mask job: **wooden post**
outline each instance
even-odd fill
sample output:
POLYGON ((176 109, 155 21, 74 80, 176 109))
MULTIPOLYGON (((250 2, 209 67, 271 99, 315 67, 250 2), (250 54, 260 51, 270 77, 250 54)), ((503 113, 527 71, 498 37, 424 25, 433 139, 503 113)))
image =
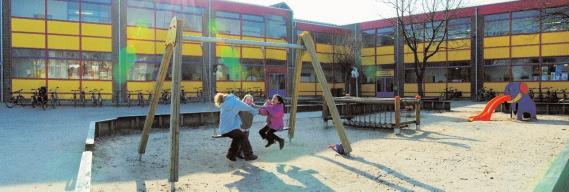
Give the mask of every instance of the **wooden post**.
POLYGON ((141 136, 141 141, 139 147, 139 161, 141 157, 143 153, 144 155, 149 135, 153 122, 156 109, 159 97, 158 96, 161 90, 162 84, 165 79, 169 65, 173 52, 173 46, 177 43, 175 42, 176 38, 175 36, 176 34, 176 16, 171 21, 166 42, 166 46, 164 54, 160 66, 159 71, 154 88, 153 97, 144 123, 143 132, 141 136))
MULTIPOLYGON (((304 55, 304 51, 301 49, 297 49, 296 52, 295 57, 295 68, 293 82, 293 92, 291 110, 289 122, 289 131, 288 129, 289 143, 294 137, 295 128, 296 122, 296 117, 298 105, 299 92, 300 82, 302 67, 302 56, 304 55)), ((297 41, 297 45, 301 43, 301 40, 300 37, 297 41)))
POLYGON ((173 55, 172 76, 172 89, 170 121, 170 140, 171 140, 169 168, 170 172, 169 182, 171 183, 171 189, 175 189, 175 184, 178 180, 179 154, 179 139, 180 117, 180 86, 181 82, 182 44, 182 24, 182 20, 177 20, 176 37, 176 42, 174 51, 173 55))
POLYGON ((420 130, 421 118, 421 98, 420 96, 416 96, 415 112, 416 114, 416 130, 420 130))
POLYGON ((401 115, 400 102, 400 97, 396 95, 394 103, 395 122, 395 126, 394 133, 397 135, 401 134, 400 133, 400 126, 401 118, 400 120, 401 115))
POLYGON ((307 50, 311 57, 312 65, 323 92, 324 98, 330 112, 338 135, 341 141, 341 143, 347 155, 352 151, 350 144, 346 135, 345 130, 337 109, 328 84, 323 71, 317 55, 313 39, 309 32, 305 32, 299 36, 303 39, 303 41, 305 46, 307 50))

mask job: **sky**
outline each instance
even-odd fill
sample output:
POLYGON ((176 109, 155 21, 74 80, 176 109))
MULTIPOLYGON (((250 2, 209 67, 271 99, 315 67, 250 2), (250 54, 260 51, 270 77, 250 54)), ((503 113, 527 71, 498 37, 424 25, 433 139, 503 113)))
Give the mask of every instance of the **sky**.
MULTIPOLYGON (((233 1, 266 6, 284 2, 293 10, 294 18, 298 19, 342 25, 395 17, 395 13, 391 7, 387 4, 383 3, 383 0, 230 0, 233 1)), ((513 0, 464 0, 464 6, 472 6, 510 1, 513 0)))

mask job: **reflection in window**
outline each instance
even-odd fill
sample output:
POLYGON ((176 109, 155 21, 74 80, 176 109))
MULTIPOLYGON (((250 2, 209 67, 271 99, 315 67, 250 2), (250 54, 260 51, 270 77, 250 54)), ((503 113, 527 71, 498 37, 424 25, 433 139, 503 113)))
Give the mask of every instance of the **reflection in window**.
POLYGON ((286 39, 287 35, 286 31, 286 25, 284 17, 278 16, 268 16, 267 19, 267 37, 271 38, 282 39, 286 39))
POLYGON ((312 33, 315 35, 316 43, 329 44, 333 44, 333 39, 332 34, 326 33, 316 32, 312 33))
POLYGON ((184 30, 192 31, 197 32, 201 32, 202 30, 202 17, 200 13, 200 15, 186 14, 180 14, 182 18, 183 16, 184 27, 183 25, 184 30))
POLYGON ((245 81, 263 81, 264 79, 264 67, 261 65, 244 65, 242 66, 243 70, 242 80, 245 81))
POLYGON ((137 8, 128 7, 127 10, 127 24, 132 26, 147 27, 154 27, 154 12, 153 10, 137 8))
POLYGON ((45 57, 45 52, 44 50, 32 49, 17 49, 13 48, 11 53, 13 57, 37 57, 41 58, 45 57))
POLYGON ((513 81, 538 81, 539 79, 539 66, 537 65, 524 65, 520 66, 512 66, 512 76, 513 81))
POLYGON ((142 81, 151 81, 156 79, 158 72, 159 68, 159 64, 157 63, 150 63, 136 62, 132 67, 129 74, 129 80, 142 81))
MULTIPOLYGON (((187 62, 184 60, 182 64, 182 79, 184 80, 197 81, 201 81, 202 77, 202 69, 203 65, 201 63, 187 62)), ((200 60, 201 62, 201 57, 200 60)))
POLYGON ((263 37, 265 33, 264 26, 265 28, 264 19, 262 16, 250 15, 244 14, 242 15, 243 19, 243 27, 242 31, 243 35, 248 36, 263 37))
POLYGON ((375 84, 376 76, 376 66, 363 66, 362 69, 359 74, 363 81, 362 83, 369 84, 375 84))
POLYGON ((334 68, 334 75, 333 75, 335 79, 334 80, 335 83, 341 83, 345 82, 345 79, 344 79, 346 75, 342 70, 342 68, 341 66, 337 64, 333 64, 334 68))
POLYGON ((238 13, 234 13, 218 11, 216 12, 215 25, 215 29, 216 33, 225 34, 236 35, 240 35, 240 30, 241 32, 240 25, 239 15, 238 13))
POLYGON ((449 62, 448 65, 449 66, 448 71, 448 78, 449 82, 470 82, 470 63, 467 61, 460 61, 456 62, 449 62))
POLYGON ((82 10, 82 18, 81 18, 83 22, 105 23, 111 23, 111 9, 110 4, 104 4, 96 3, 98 4, 83 2, 81 6, 82 10))
POLYGON ((333 69, 334 71, 333 64, 322 63, 321 65, 324 72, 325 77, 327 82, 329 83, 333 83, 334 81, 334 76, 333 69))
POLYGON ((542 65, 541 70, 541 80, 544 81, 565 81, 569 80, 569 63, 564 63, 566 64, 542 65))
POLYGON ((108 80, 112 79, 112 66, 110 61, 83 61, 83 66, 84 66, 83 70, 84 74, 83 75, 83 79, 102 80, 108 80))
POLYGON ((12 61, 12 75, 13 77, 22 78, 45 78, 45 59, 41 58, 13 58, 12 61))
POLYGON ((10 2, 11 6, 11 7, 10 11, 12 16, 19 17, 40 18, 45 18, 45 5, 44 1, 32 0, 13 0, 10 2))
POLYGON ((241 68, 240 59, 238 58, 229 57, 226 57, 222 58, 218 58, 217 61, 217 65, 215 66, 215 70, 216 80, 231 81, 239 81, 241 78, 241 68))
POLYGON ((370 48, 375 47, 375 29, 371 29, 373 30, 368 30, 362 31, 362 44, 364 48, 370 48))
POLYGON ((79 60, 73 60, 53 59, 49 59, 48 66, 48 78, 72 79, 79 79, 79 73, 80 69, 79 60))
POLYGON ((569 18, 566 16, 569 15, 569 6, 564 6, 566 7, 561 7, 545 9, 544 13, 545 15, 542 21, 543 21, 543 30, 548 32, 551 31, 562 31, 569 30, 569 18))
POLYGON ((508 12, 504 14, 488 15, 484 17, 485 35, 486 36, 497 36, 508 35, 510 30, 509 16, 508 12))
POLYGON ((487 82, 499 82, 510 81, 510 71, 509 60, 503 59, 501 60, 487 60, 485 61, 484 72, 484 81, 487 82))
POLYGON ((415 24, 411 25, 406 25, 405 27, 407 35, 410 41, 413 41, 413 37, 414 39, 415 37, 417 42, 422 42, 425 38, 425 29, 424 24, 415 24))
POLYGON ((470 22, 470 18, 460 18, 462 19, 457 19, 449 20, 448 27, 448 39, 460 39, 469 38, 470 36, 471 25, 470 22))
POLYGON ((154 8, 154 4, 152 0, 128 0, 128 6, 139 7, 150 8, 154 8))
POLYGON ((447 69, 445 64, 443 63, 429 63, 428 65, 427 63, 427 68, 425 69, 424 78, 424 82, 427 83, 445 83, 447 80, 447 69))
POLYGON ((47 3, 48 7, 47 9, 48 19, 64 20, 71 21, 79 21, 79 3, 76 1, 54 0, 48 0, 47 3))
POLYGON ((392 27, 388 27, 386 28, 382 28, 378 29, 378 36, 377 45, 380 46, 393 45, 394 43, 394 28, 392 27))
POLYGON ((168 28, 170 24, 172 17, 173 19, 174 13, 171 11, 161 11, 157 10, 156 13, 156 27, 159 28, 168 28))
POLYGON ((540 13, 536 10, 532 10, 528 11, 514 12, 512 14, 512 34, 531 33, 533 33, 538 32, 540 27, 539 24, 538 18, 540 13))
POLYGON ((311 63, 305 62, 303 62, 303 64, 301 74, 301 82, 308 83, 312 83, 316 82, 316 78, 315 75, 314 70, 311 63))
POLYGON ((408 64, 408 65, 404 66, 406 67, 405 72, 405 83, 416 83, 417 81, 417 77, 413 65, 408 64))
POLYGON ((78 51, 65 51, 53 50, 49 50, 48 53, 48 57, 53 58, 66 58, 75 59, 79 59, 80 56, 78 51))

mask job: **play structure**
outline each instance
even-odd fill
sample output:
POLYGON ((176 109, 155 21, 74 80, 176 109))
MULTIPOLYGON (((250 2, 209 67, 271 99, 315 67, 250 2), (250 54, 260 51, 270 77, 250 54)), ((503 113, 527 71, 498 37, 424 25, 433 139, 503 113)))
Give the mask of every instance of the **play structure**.
MULTIPOLYGON (((337 105, 338 110, 342 119, 346 119, 343 124, 355 127, 374 128, 379 128, 394 129, 394 134, 399 134, 401 128, 408 127, 413 124, 415 124, 415 128, 419 130, 421 115, 421 97, 411 98, 401 98, 397 96, 393 98, 370 98, 348 97, 335 97, 334 100, 337 105)), ((323 105, 322 116, 325 122, 332 118, 330 113, 326 105, 323 105)))
POLYGON ((272 47, 292 49, 296 49, 294 78, 292 104, 288 129, 289 139, 293 139, 294 135, 299 94, 299 88, 302 66, 302 58, 303 54, 308 53, 311 58, 312 64, 318 81, 323 92, 324 99, 332 117, 338 135, 346 155, 348 155, 352 150, 346 135, 344 127, 342 123, 319 60, 317 54, 312 36, 307 32, 300 34, 296 44, 265 42, 209 37, 187 36, 182 36, 182 21, 174 17, 171 21, 167 35, 165 46, 165 51, 160 65, 158 74, 153 91, 153 97, 146 117, 144 125, 138 152, 140 160, 145 152, 159 97, 157 96, 160 92, 167 73, 170 61, 173 56, 172 69, 172 88, 170 122, 170 138, 171 142, 169 168, 169 179, 171 190, 175 191, 175 184, 178 180, 179 142, 180 112, 180 92, 182 53, 182 39, 186 40, 199 42, 220 43, 234 45, 244 45, 264 47, 272 47))
POLYGON ((529 90, 528 86, 524 83, 518 82, 510 82, 504 90, 504 94, 496 97, 489 101, 483 111, 479 114, 468 118, 469 121, 490 121, 492 114, 498 106, 499 106, 503 103, 507 102, 511 104, 513 114, 515 114, 518 120, 530 119, 531 120, 537 120, 536 111, 536 105, 534 101, 528 96, 529 90))

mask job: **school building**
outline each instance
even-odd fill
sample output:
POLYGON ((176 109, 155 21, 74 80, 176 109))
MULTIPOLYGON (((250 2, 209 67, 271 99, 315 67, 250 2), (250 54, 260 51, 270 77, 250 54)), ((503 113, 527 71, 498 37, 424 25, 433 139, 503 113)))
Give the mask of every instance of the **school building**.
MULTIPOLYGON (((417 94, 416 80, 412 67, 413 57, 390 20, 378 20, 343 26, 294 19, 294 12, 284 3, 268 6, 262 6, 217 0, 2 0, 2 95, 5 100, 12 91, 23 89, 27 97, 36 87, 47 86, 49 90, 57 88, 61 98, 71 98, 73 90, 102 89, 105 99, 116 99, 130 91, 141 90, 145 92, 153 89, 153 85, 164 48, 164 43, 169 22, 173 16, 183 19, 183 35, 206 36, 270 42, 296 43, 298 32, 309 31, 315 39, 317 51, 329 84, 338 92, 346 92, 346 81, 349 70, 337 62, 342 54, 343 45, 339 45, 337 39, 350 36, 363 42, 355 62, 362 66, 358 89, 361 96, 388 97, 395 95, 413 96, 417 94)), ((528 0, 457 9, 449 23, 448 39, 444 42, 440 52, 431 58, 425 73, 426 96, 439 96, 447 88, 455 88, 462 91, 465 98, 483 87, 501 91, 509 81, 525 81, 530 88, 551 87, 558 89, 569 88, 569 22, 565 19, 550 17, 541 20, 541 15, 569 6, 566 1, 552 0, 545 5, 528 0)), ((261 91, 269 95, 276 93, 291 96, 294 51, 284 49, 183 41, 182 88, 192 94, 237 91, 261 91)), ((302 96, 323 95, 311 66, 309 56, 305 54, 299 89, 302 96)), ((164 87, 169 89, 168 81, 164 87)))

